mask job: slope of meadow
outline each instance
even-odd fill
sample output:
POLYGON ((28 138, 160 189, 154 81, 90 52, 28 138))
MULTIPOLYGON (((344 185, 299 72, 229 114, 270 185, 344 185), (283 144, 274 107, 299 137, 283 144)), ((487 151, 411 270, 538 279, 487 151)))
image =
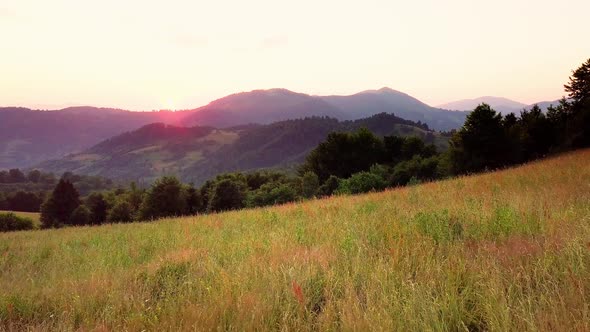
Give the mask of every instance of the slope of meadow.
POLYGON ((134 224, 0 234, 0 329, 79 330, 173 330, 184 329, 263 330, 270 329, 293 330, 509 330, 590 330, 590 149, 503 171, 353 197, 339 197, 268 208, 134 224))

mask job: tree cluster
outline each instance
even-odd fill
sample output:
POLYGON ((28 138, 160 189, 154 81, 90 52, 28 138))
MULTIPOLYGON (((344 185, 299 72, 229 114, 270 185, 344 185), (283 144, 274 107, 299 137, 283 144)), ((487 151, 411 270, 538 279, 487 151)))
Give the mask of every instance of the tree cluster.
POLYGON ((536 104, 531 110, 523 110, 518 116, 512 113, 504 116, 494 110, 488 105, 482 104, 469 114, 463 127, 452 137, 449 153, 453 174, 461 174, 495 169, 525 162, 563 151, 590 146, 590 58, 581 67, 574 71, 569 83, 565 86, 569 99, 564 98, 555 106, 551 105, 545 114, 536 104))
POLYGON ((44 173, 38 170, 31 170, 26 174, 18 168, 7 170, 0 170, 0 184, 30 183, 44 183, 53 185, 56 181, 55 176, 51 173, 44 173))
POLYGON ((314 195, 322 196, 329 195, 335 192, 342 193, 360 193, 408 184, 411 180, 431 180, 446 175, 446 171, 440 169, 446 164, 433 144, 427 144, 419 137, 409 137, 387 136, 381 138, 364 128, 360 128, 357 132, 349 133, 344 132, 332 133, 309 154, 299 171, 302 176, 315 174, 319 181, 319 189, 314 195))
POLYGON ((45 192, 31 192, 19 190, 19 191, 12 193, 7 193, 7 194, 0 192, 0 210, 5 210, 27 212, 40 212, 40 207, 43 202, 45 198, 45 192))

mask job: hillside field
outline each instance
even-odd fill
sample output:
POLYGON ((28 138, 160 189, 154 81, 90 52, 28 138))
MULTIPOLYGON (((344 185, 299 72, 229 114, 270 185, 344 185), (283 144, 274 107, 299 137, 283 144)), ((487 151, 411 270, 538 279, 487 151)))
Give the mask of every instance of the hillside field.
POLYGON ((143 223, 7 233, 0 234, 0 330, 149 330, 298 330, 483 331, 590 331, 590 150, 583 150, 503 171, 430 183, 361 196, 343 196, 266 208, 143 223))
POLYGON ((29 218, 33 220, 35 224, 39 226, 40 224, 40 213, 36 212, 28 212, 14 211, 10 211, 0 210, 0 214, 5 213, 12 213, 18 216, 23 217, 29 218))

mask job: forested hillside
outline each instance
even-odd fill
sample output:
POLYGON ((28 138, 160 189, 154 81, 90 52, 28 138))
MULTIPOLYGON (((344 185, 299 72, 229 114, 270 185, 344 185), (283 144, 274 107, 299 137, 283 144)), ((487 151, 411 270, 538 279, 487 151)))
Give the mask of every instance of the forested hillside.
POLYGON ((239 170, 244 171, 266 168, 288 168, 302 162, 307 154, 327 137, 328 133, 335 131, 351 131, 364 127, 379 135, 417 136, 444 149, 448 139, 430 130, 427 125, 406 120, 387 114, 379 114, 368 118, 352 121, 341 121, 325 117, 316 117, 294 120, 289 120, 266 125, 251 125, 220 129, 208 127, 196 127, 188 128, 157 124, 148 125, 138 130, 121 135, 105 141, 81 153, 70 155, 62 159, 49 161, 40 164, 37 168, 58 173, 69 171, 79 174, 98 175, 114 179, 134 180, 140 182, 149 182, 160 175, 173 174, 188 182, 200 183, 220 173, 239 170))

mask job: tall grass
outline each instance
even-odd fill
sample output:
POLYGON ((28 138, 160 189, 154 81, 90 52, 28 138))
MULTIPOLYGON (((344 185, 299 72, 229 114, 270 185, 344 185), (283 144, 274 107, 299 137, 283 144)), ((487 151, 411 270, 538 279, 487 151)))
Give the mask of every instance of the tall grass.
POLYGON ((274 207, 138 224, 126 224, 0 234, 0 330, 180 330, 325 330, 506 331, 590 331, 590 149, 499 172, 432 183, 361 196, 339 197, 274 207))

